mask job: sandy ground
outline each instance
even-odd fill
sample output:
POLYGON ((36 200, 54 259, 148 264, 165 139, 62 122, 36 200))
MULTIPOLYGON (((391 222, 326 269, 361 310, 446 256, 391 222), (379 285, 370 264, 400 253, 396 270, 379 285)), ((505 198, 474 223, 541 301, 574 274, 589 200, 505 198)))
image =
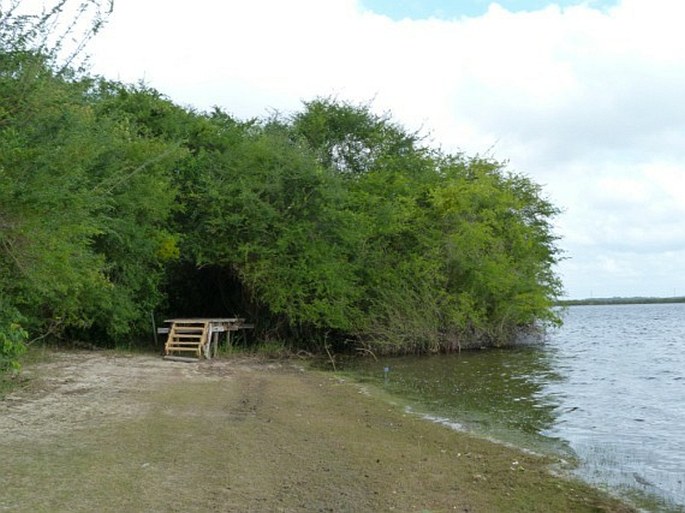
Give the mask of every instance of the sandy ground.
POLYGON ((131 401, 129 395, 144 390, 151 390, 185 380, 199 382, 230 378, 238 365, 226 361, 202 362, 195 364, 167 361, 155 356, 124 356, 93 352, 63 352, 52 355, 49 362, 41 363, 26 369, 25 374, 34 381, 28 390, 20 390, 7 396, 0 404, 0 432, 5 441, 42 439, 52 434, 87 428, 90 423, 97 425, 109 418, 130 419, 143 415, 149 405, 141 401, 131 401))
POLYGON ((5 440, 38 440, 50 435, 76 429, 82 429, 105 422, 107 418, 129 419, 141 416, 149 405, 142 401, 132 401, 129 396, 141 391, 152 390, 181 381, 191 380, 195 382, 230 378, 241 365, 225 361, 201 362, 194 364, 168 361, 156 356, 126 356, 95 352, 65 352, 51 354, 50 361, 30 367, 23 372, 34 381, 28 390, 20 390, 8 396, 0 404, 0 432, 5 440))
POLYGON ((550 476, 547 460, 459 433, 409 414, 377 390, 371 392, 334 375, 306 370, 296 362, 264 362, 248 358, 187 363, 167 361, 152 355, 126 355, 98 352, 53 353, 46 361, 26 368, 31 384, 12 393, 0 402, 0 512, 295 512, 458 511, 463 513, 502 512, 625 512, 631 509, 585 486, 550 476))

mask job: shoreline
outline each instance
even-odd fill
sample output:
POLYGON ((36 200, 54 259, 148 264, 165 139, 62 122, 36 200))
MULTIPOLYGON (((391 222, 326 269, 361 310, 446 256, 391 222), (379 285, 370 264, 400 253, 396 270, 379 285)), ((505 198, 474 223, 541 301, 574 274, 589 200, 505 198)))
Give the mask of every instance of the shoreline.
MULTIPOLYGON (((641 512, 664 513, 685 513, 685 507, 666 497, 649 491, 608 482, 595 478, 585 470, 585 463, 565 440, 537 433, 535 435, 511 428, 486 429, 455 417, 439 413, 414 398, 405 397, 401 392, 397 395, 385 387, 382 381, 374 381, 366 375, 347 371, 342 374, 359 386, 376 390, 380 399, 393 404, 401 404, 404 411, 424 420, 457 432, 478 438, 487 442, 536 457, 550 459, 548 469, 552 474, 563 479, 577 480, 592 488, 599 490, 627 504, 641 512)), ((634 473, 637 480, 641 477, 634 473)))
POLYGON ((50 355, 47 361, 26 366, 32 386, 12 393, 0 402, 0 450, 8 472, 0 478, 0 509, 14 512, 55 511, 295 511, 540 512, 635 512, 634 508, 580 481, 553 475, 554 459, 509 447, 427 420, 395 403, 380 390, 367 388, 336 375, 309 369, 291 361, 266 361, 242 357, 187 364, 165 361, 153 356, 112 353, 61 352, 50 355))

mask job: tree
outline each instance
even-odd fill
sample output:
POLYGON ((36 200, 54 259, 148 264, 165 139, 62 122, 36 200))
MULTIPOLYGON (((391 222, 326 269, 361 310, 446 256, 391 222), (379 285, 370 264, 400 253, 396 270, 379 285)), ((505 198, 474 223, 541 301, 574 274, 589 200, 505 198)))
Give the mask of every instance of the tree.
POLYGON ((559 259, 550 220, 559 211, 541 196, 541 188, 523 176, 504 173, 501 163, 475 158, 466 165, 449 161, 443 167, 446 177, 445 185, 433 192, 433 204, 437 221, 443 231, 445 271, 447 280, 447 289, 461 311, 472 311, 472 316, 457 323, 465 328, 464 320, 474 330, 491 343, 502 344, 511 340, 521 328, 533 326, 537 321, 558 322, 551 308, 562 287, 552 269, 559 259))
MULTIPOLYGON (((55 55, 30 48, 48 18, 41 17, 37 29, 15 17, 15 35, 25 43, 4 40, 0 54, 0 296, 4 298, 1 330, 5 340, 12 340, 15 348, 28 333, 33 338, 66 333, 71 337, 94 339, 100 344, 112 343, 148 327, 150 311, 162 301, 159 284, 165 263, 176 255, 175 236, 169 229, 169 220, 175 204, 175 192, 171 180, 172 165, 187 154, 181 144, 141 131, 141 125, 122 108, 114 109, 112 98, 128 87, 99 81, 55 65, 55 55)), ((171 103, 148 93, 152 103, 165 107, 171 103)))
POLYGON ((507 172, 502 164, 486 160, 446 154, 424 145, 419 135, 406 132, 387 117, 374 115, 367 106, 355 106, 324 99, 306 103, 304 112, 294 116, 293 129, 311 145, 321 161, 346 178, 350 207, 357 213, 363 242, 356 255, 364 316, 359 339, 390 350, 444 350, 475 344, 509 343, 517 332, 540 321, 557 322, 551 307, 561 287, 552 269, 559 257, 550 223, 557 210, 541 196, 541 189, 525 177, 507 172))
POLYGON ((345 194, 337 177, 320 165, 308 149, 292 139, 289 128, 277 123, 238 123, 218 111, 210 118, 215 132, 204 145, 196 142, 194 155, 179 172, 179 187, 185 191, 183 212, 179 217, 179 230, 185 234, 182 245, 182 256, 199 268, 206 266, 222 266, 238 278, 251 305, 245 306, 260 318, 259 325, 273 336, 283 338, 287 334, 312 335, 314 330, 349 330, 357 292, 350 263, 346 258, 352 222, 341 207, 345 194))
POLYGON ((75 68, 80 68, 78 61, 84 59, 84 47, 100 30, 113 10, 115 0, 56 0, 44 3, 40 10, 32 9, 31 5, 20 0, 0 0, 0 46, 2 53, 20 55, 26 52, 43 55, 49 59, 51 69, 70 74, 75 68))
POLYGON ((60 31, 56 30, 62 13, 71 3, 61 0, 40 12, 32 14, 24 12, 20 1, 0 1, 0 299, 0 370, 16 366, 28 335, 21 323, 30 322, 22 311, 25 306, 37 313, 39 304, 53 304, 67 316, 74 303, 62 305, 57 302, 60 296, 80 294, 85 287, 102 281, 98 272, 94 271, 96 258, 82 250, 83 242, 96 231, 77 189, 82 178, 80 163, 83 156, 75 146, 62 143, 78 134, 89 114, 82 104, 73 109, 61 108, 61 102, 74 97, 69 89, 56 85, 72 74, 68 66, 77 57, 84 42, 97 32, 103 21, 102 6, 98 0, 80 2, 79 14, 60 31), (66 161, 73 172, 51 171, 66 161), (53 137, 50 154, 40 145, 53 137), (58 129, 65 119, 71 122, 67 130, 58 129), (78 41, 74 47, 66 49, 67 41, 78 41), (66 56, 68 61, 58 64, 59 56, 66 56), (55 72, 59 67, 62 78, 55 72), (82 266, 83 272, 73 271, 82 266))
MULTIPOLYGON (((0 366, 13 365, 27 338, 64 335, 106 345, 145 332, 150 313, 161 308, 175 315, 180 307, 214 315, 247 314, 256 325, 260 337, 291 341, 301 347, 361 344, 379 352, 446 351, 472 345, 509 343, 521 331, 556 319, 551 306, 561 286, 553 268, 560 256, 550 222, 558 210, 542 197, 541 187, 495 161, 449 154, 429 146, 424 139, 370 108, 330 99, 314 99, 292 116, 240 121, 220 110, 204 113, 178 106, 153 89, 94 79, 59 60, 59 51, 49 49, 54 23, 68 2, 62 1, 38 17, 18 16, 15 2, 0 13, 5 23, 0 30, 0 261, 0 366), (194 298, 220 298, 190 303, 179 290, 194 298)), ((102 21, 98 14, 87 36, 96 31, 102 21)), ((101 6, 94 0, 83 6, 101 6)))

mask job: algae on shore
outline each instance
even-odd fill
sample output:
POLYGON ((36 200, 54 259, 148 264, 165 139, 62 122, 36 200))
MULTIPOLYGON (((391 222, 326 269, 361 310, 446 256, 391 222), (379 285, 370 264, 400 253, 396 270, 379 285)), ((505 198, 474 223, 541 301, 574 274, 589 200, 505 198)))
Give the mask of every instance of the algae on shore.
POLYGON ((89 512, 93 511, 200 512, 310 512, 441 511, 476 512, 629 512, 632 508, 582 483, 553 476, 549 470, 552 459, 525 453, 428 422, 335 375, 306 370, 290 362, 263 362, 247 359, 217 360, 192 364, 169 362, 151 356, 80 353, 56 353, 52 359, 26 368, 36 384, 31 390, 14 392, 0 402, 0 459, 4 466, 0 478, 0 510, 15 512, 89 512))

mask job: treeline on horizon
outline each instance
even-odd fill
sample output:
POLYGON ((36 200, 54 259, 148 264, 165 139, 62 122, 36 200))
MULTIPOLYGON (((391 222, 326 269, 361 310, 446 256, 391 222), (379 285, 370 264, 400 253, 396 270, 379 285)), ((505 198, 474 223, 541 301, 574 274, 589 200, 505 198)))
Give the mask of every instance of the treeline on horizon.
POLYGON ((240 121, 220 108, 207 113, 177 105, 152 88, 106 80, 58 63, 57 53, 35 42, 46 40, 46 21, 25 19, 9 11, 0 14, 0 368, 12 366, 27 342, 50 339, 80 341, 102 347, 151 338, 151 315, 158 322, 168 316, 240 316, 255 324, 254 340, 283 342, 293 349, 344 351, 359 347, 387 353, 448 351, 473 346, 508 344, 521 331, 558 321, 553 307, 562 287, 552 268, 560 256, 550 222, 558 212, 533 181, 488 158, 446 153, 372 108, 324 97, 305 102, 299 112, 240 121))
POLYGON ((618 297, 596 298, 574 299, 564 299, 557 302, 558 306, 615 305, 648 304, 662 304, 685 303, 685 296, 663 297, 652 297, 637 296, 633 297, 618 297))

